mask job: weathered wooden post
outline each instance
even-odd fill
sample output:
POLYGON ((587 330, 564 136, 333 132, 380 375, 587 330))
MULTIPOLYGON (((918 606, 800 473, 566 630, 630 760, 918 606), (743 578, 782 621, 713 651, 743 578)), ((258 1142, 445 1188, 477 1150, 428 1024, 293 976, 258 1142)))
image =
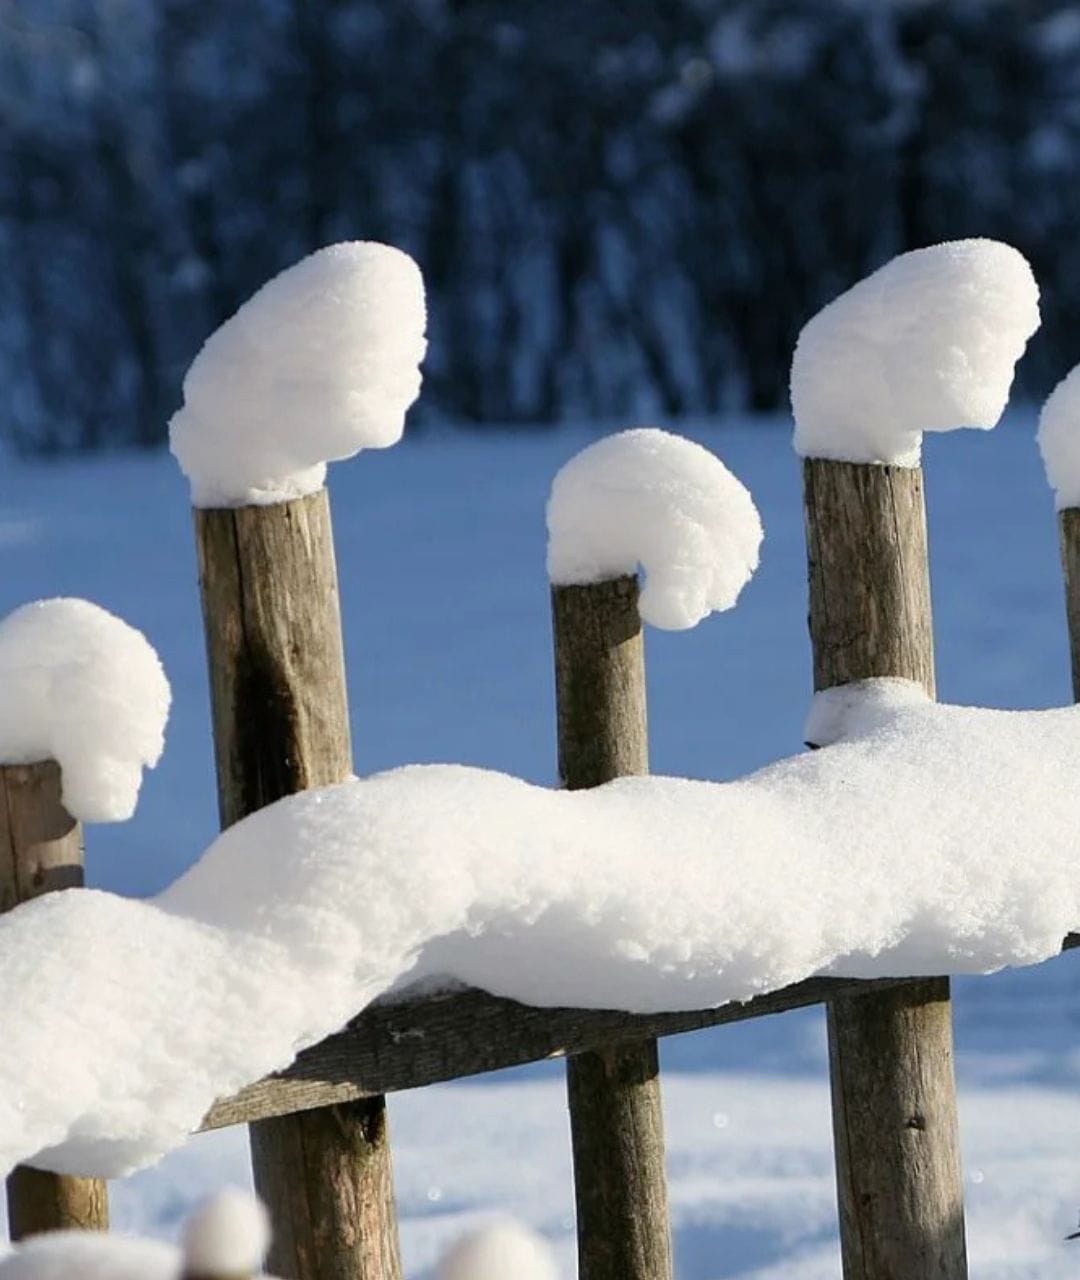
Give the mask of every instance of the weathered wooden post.
MULTIPOLYGON (((574 1161, 580 1277, 584 1280, 670 1280, 672 1270, 657 1041, 650 1040, 568 1057, 567 1079, 574 1161)), ((644 652, 636 576, 621 576, 598 583, 552 587, 560 779, 569 790, 597 786, 618 776, 648 773, 644 652)))
MULTIPOLYGON (((889 1280, 908 1276, 927 1280, 962 1280, 967 1272, 948 978, 910 982, 886 992, 840 998, 827 1005, 837 1177, 844 1273, 847 1280, 889 1280)), ((916 680, 934 695, 934 669, 926 527, 921 467, 884 467, 807 458, 804 467, 811 631, 816 691, 875 675, 916 680)))
MULTIPOLYGON (((1039 322, 1037 285, 1022 254, 999 242, 969 239, 902 254, 836 299, 805 325, 794 353, 791 378, 796 450, 803 456, 810 616, 815 691, 871 677, 902 677, 917 682, 934 695, 934 659, 921 453, 922 431, 994 426, 1006 405, 1016 362, 1039 322)), ((963 1280, 967 1272, 948 981, 943 978, 908 983, 881 994, 838 998, 827 1006, 843 1266, 846 1280, 963 1280)))
MULTIPOLYGON (((551 577, 560 780, 569 789, 593 788, 620 776, 649 772, 642 620, 673 630, 692 627, 711 611, 730 608, 756 567, 762 529, 750 495, 713 454, 689 441, 654 429, 627 431, 597 442, 574 457, 555 478, 548 505, 548 570, 551 577), (639 596, 638 563, 646 569, 646 586, 639 596)), ((570 1056, 567 1067, 578 1225, 579 1273, 583 1280, 670 1280, 672 1269, 657 1043, 653 1039, 570 1056)))
MULTIPOLYGON (((0 912, 47 892, 84 884, 82 826, 66 812, 61 800, 61 776, 59 766, 51 760, 25 765, 0 766, 0 912)), ((107 1185, 103 1180, 58 1175, 21 1165, 8 1176, 6 1187, 10 1239, 17 1241, 42 1232, 76 1228, 104 1230, 108 1227, 107 1185)))
MULTIPOLYGON (((220 815, 224 827, 263 806, 302 789, 343 781, 353 773, 336 570, 327 493, 323 491, 275 505, 194 510, 209 665, 220 815)), ((293 1280, 397 1280, 401 1276, 385 1100, 379 1097, 257 1122, 250 1127, 256 1190, 270 1211, 275 1233, 268 1263, 270 1271, 293 1280)))
MULTIPOLYGON (((420 386, 419 366, 426 348, 423 281, 413 260, 392 246, 351 241, 320 249, 266 284, 207 340, 184 380, 184 404, 170 422, 170 446, 191 482, 210 675, 220 814, 225 827, 270 802, 305 788, 341 782, 352 770, 339 603, 328 499, 323 485, 327 461, 395 443, 420 386)), ((399 1280, 400 1270, 385 1099, 378 1097, 254 1123, 250 1130, 257 1190, 269 1211, 274 1230, 268 1269, 290 1280, 399 1280)))

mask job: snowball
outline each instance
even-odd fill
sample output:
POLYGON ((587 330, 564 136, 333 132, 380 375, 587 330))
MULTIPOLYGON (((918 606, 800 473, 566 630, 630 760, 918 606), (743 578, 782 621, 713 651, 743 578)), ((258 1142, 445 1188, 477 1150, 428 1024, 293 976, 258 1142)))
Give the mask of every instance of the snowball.
POLYGON ((1046 401, 1040 415, 1037 438, 1048 480, 1055 492, 1056 505, 1059 510, 1080 506, 1080 366, 1077 366, 1056 386, 1046 401))
POLYGON ((809 735, 831 743, 727 783, 639 776, 576 792, 542 788, 502 774, 457 766, 415 766, 299 794, 262 809, 221 834, 194 867, 155 900, 126 899, 93 890, 45 895, 0 916, 0 1173, 21 1160, 60 1172, 118 1176, 181 1143, 216 1099, 288 1064, 299 1049, 325 1038, 373 1000, 411 984, 458 981, 537 1006, 679 1011, 742 1001, 817 974, 877 977, 989 971, 1053 956, 1080 920, 1075 833, 1080 827, 1080 707, 1021 713, 939 705, 902 681, 874 681, 819 696, 809 735), (64 1088, 55 1088, 56 1061, 64 1062, 64 1088))
POLYGON ((798 339, 791 370, 791 393, 795 422, 795 449, 801 456, 906 466, 918 466, 923 431, 947 431, 962 427, 993 428, 1007 403, 1016 363, 1039 324, 1038 290, 1027 260, 1013 247, 984 238, 943 243, 900 255, 835 299, 806 324, 798 339))
POLYGON ((180 1255, 173 1246, 155 1241, 127 1237, 118 1234, 81 1230, 55 1232, 32 1237, 16 1246, 10 1255, 0 1258, 0 1280, 177 1280, 180 1255))
POLYGON ((657 429, 636 429, 610 436, 587 447, 568 462, 555 476, 547 507, 549 579, 556 585, 592 583, 635 572, 641 564, 647 577, 638 603, 643 620, 663 629, 690 629, 711 612, 730 609, 757 566, 763 528, 750 494, 717 457, 696 443, 657 429))
POLYGON ((542 1237, 512 1219, 490 1224, 463 1237, 447 1253, 437 1268, 435 1280, 558 1280, 558 1272, 551 1251, 542 1237))
POLYGON ((335 244, 315 252, 270 280, 206 341, 184 379, 184 404, 170 422, 170 447, 191 483, 193 503, 202 507, 273 503, 314 492, 322 486, 327 461, 351 457, 362 449, 392 446, 402 436, 405 413, 420 392, 419 366, 426 352, 424 286, 417 264, 404 252, 383 244, 359 241, 335 244))
POLYGON ((17 609, 0 622, 0 763, 15 764, 55 759, 61 767, 63 804, 74 817, 88 821, 117 821, 129 818, 135 810, 144 766, 153 767, 160 757, 170 702, 169 685, 155 650, 141 633, 98 606, 81 599, 59 598, 34 602, 17 609))
POLYGON ((260 1269, 270 1241, 270 1227, 268 1215, 261 1201, 249 1193, 236 1189, 226 1189, 216 1194, 195 1209, 184 1225, 182 1240, 185 1275, 211 1277, 248 1276, 260 1269))

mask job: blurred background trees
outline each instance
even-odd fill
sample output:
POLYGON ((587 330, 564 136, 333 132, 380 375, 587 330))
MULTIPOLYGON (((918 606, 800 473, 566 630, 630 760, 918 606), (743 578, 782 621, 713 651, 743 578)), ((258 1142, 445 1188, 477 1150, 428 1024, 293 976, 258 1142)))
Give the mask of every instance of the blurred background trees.
POLYGON ((1041 393, 1080 357, 1080 11, 1064 0, 512 0, 0 0, 0 438, 39 452, 161 441, 184 373, 202 338, 271 274, 317 246, 341 238, 377 238, 403 246, 420 261, 429 287, 432 345, 421 417, 498 424, 590 417, 625 420, 784 406, 791 349, 802 322, 835 293, 901 249, 973 234, 1009 239, 1031 259, 1044 290, 1044 326, 1023 366, 1028 392, 1041 393))

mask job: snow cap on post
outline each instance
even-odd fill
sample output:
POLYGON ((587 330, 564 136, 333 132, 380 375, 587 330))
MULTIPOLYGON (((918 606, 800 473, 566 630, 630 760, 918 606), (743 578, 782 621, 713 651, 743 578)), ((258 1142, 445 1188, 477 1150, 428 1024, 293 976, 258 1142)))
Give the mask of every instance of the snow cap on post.
POLYGON ((645 428, 620 432, 588 446, 568 462, 554 478, 547 506, 548 547, 546 568, 553 586, 590 584, 645 570, 645 582, 639 600, 640 617, 654 626, 671 630, 690 629, 711 612, 730 609, 757 567, 763 526, 749 492, 713 453, 692 441, 657 429, 645 428))
POLYGON ((60 765, 63 804, 74 818, 94 822, 122 821, 133 815, 145 767, 153 767, 159 759, 172 694, 157 654, 142 633, 93 603, 79 599, 59 598, 34 602, 18 608, 0 622, 0 764, 28 764, 52 758, 60 765))
POLYGON ((451 1247, 438 1266, 435 1280, 559 1280, 558 1271, 549 1247, 540 1236, 515 1221, 509 1219, 496 1222, 467 1234, 451 1247))
POLYGON ((358 241, 331 245, 315 252, 270 280, 207 340, 183 379, 184 404, 170 421, 170 447, 191 484, 193 504, 202 507, 265 505, 302 496, 322 488, 327 461, 349 458, 362 449, 390 447, 402 437, 405 414, 420 392, 419 366, 426 352, 424 287, 418 266, 406 253, 381 243, 358 241))
POLYGON ((270 1226, 267 1211, 257 1196, 229 1187, 200 1204, 185 1222, 182 1233, 183 1280, 243 1280, 259 1273, 270 1242, 270 1226))
POLYGON ((805 457, 912 467, 919 465, 922 432, 995 427, 1007 403, 1016 364, 1040 322, 1037 286, 1026 258, 1009 245, 986 239, 967 239, 903 253, 835 299, 805 325, 796 344, 791 371, 791 396, 795 422, 795 451, 805 457))
POLYGON ((1048 480, 1055 492, 1056 507, 1059 511, 1080 506, 1080 366, 1076 366, 1052 391, 1041 411, 1037 437, 1048 480))

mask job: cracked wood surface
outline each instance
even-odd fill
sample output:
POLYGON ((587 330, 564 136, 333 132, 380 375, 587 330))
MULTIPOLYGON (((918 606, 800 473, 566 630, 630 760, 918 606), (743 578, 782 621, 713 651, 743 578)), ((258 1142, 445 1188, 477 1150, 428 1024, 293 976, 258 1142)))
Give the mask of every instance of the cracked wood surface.
MULTIPOLYGON (((223 828, 274 800, 307 788, 343 781, 353 774, 336 568, 327 493, 267 506, 194 511, 209 666, 220 813, 223 828)), ((377 1095, 354 1096, 355 1100, 325 1098, 326 1105, 292 1114, 272 1111, 249 1117, 256 1189, 268 1206, 275 1231, 267 1269, 289 1280, 401 1280, 385 1102, 377 1095)))
MULTIPOLYGON (((844 1280, 966 1280, 967 1264, 948 979, 922 979, 877 994, 839 997, 828 1003, 830 1070, 844 1280)), ((807 459, 803 467, 809 578, 809 625, 813 649, 815 691, 874 676, 905 677, 935 693, 932 621, 922 469, 807 459)))

